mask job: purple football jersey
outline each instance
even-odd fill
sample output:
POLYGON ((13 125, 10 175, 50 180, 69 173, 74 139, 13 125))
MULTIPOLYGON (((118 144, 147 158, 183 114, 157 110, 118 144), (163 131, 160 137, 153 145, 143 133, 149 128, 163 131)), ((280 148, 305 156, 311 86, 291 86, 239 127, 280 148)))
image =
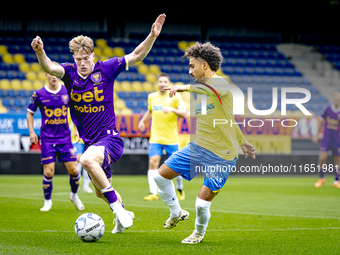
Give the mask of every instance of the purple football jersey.
POLYGON ((124 57, 119 58, 114 58, 104 61, 98 61, 95 63, 93 71, 86 77, 81 76, 77 71, 77 68, 76 64, 65 63, 60 65, 64 68, 64 74, 62 78, 70 96, 70 104, 71 116, 78 129, 80 136, 86 144, 91 144, 97 140, 103 133, 118 135, 115 122, 114 101, 114 82, 116 78, 120 73, 128 68, 127 64, 124 57))
POLYGON ((340 139, 339 132, 339 128, 340 112, 340 108, 336 109, 335 109, 333 105, 327 107, 322 115, 321 115, 325 121, 324 128, 324 137, 326 136, 328 137, 329 136, 338 141, 336 142, 340 142, 339 137, 340 139))
POLYGON ((67 118, 67 114, 69 99, 69 97, 65 86, 60 84, 60 88, 56 91, 52 91, 46 86, 38 90, 33 93, 32 98, 27 110, 33 114, 37 109, 39 107, 42 117, 41 133, 40 134, 41 139, 46 141, 53 142, 57 141, 61 143, 65 142, 70 140, 70 132, 68 123, 67 118))

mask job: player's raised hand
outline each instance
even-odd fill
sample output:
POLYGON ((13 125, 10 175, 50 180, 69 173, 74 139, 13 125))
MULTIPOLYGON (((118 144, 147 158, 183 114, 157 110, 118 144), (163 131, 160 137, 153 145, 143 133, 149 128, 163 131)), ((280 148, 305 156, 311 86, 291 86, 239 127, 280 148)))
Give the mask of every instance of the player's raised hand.
POLYGON ((169 87, 165 87, 164 90, 170 90, 169 97, 171 98, 177 93, 175 92, 180 92, 187 91, 187 86, 183 85, 174 85, 176 86, 169 87))
POLYGON ((162 14, 158 16, 156 20, 153 24, 151 30, 151 36, 158 37, 158 36, 160 33, 162 29, 162 27, 164 23, 166 15, 164 14, 162 14))
POLYGON ((43 50, 43 43, 40 37, 38 36, 36 36, 33 40, 31 44, 32 47, 35 52, 39 52, 39 51, 43 50))
POLYGON ((250 155, 253 159, 257 158, 255 156, 255 147, 251 144, 248 142, 244 143, 246 144, 241 145, 241 148, 245 155, 245 158, 249 157, 247 156, 250 155))
POLYGON ((144 122, 140 121, 138 124, 138 129, 142 132, 146 131, 145 130, 145 127, 144 122))

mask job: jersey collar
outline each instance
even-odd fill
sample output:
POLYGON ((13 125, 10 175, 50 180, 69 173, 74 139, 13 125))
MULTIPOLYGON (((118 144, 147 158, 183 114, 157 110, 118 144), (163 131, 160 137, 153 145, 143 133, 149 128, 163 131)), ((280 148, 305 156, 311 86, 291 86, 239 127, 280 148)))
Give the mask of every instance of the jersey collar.
POLYGON ((56 94, 60 92, 62 86, 59 82, 58 84, 59 86, 57 90, 53 91, 49 89, 47 85, 44 86, 45 88, 49 93, 56 94))

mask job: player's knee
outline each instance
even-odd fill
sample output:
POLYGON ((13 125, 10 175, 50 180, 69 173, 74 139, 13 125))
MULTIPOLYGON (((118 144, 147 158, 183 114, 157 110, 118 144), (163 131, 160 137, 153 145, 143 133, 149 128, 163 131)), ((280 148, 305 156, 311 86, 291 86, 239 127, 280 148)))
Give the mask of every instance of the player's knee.
POLYGON ((80 157, 80 160, 79 161, 83 168, 85 168, 85 169, 90 171, 92 167, 92 166, 95 162, 95 160, 91 157, 84 154, 80 157))
POLYGON ((210 208, 211 202, 212 201, 206 201, 197 197, 196 201, 195 206, 197 210, 205 210, 210 208))
POLYGON ((160 188, 164 185, 169 183, 170 182, 172 181, 168 179, 167 179, 162 176, 157 172, 157 175, 155 175, 154 179, 159 188, 160 188))
POLYGON ((149 169, 157 169, 159 165, 159 161, 158 159, 154 157, 150 157, 149 160, 149 169))

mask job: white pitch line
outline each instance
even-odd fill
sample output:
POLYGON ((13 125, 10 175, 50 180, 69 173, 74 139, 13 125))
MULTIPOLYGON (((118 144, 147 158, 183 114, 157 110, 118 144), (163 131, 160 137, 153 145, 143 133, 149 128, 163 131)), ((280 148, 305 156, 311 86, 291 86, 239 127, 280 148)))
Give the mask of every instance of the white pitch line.
MULTIPOLYGON (((340 227, 329 227, 327 228, 297 228, 275 229, 207 229, 207 232, 252 232, 271 231, 302 231, 306 230, 310 231, 331 230, 340 230, 340 227)), ((75 231, 48 230, 41 230, 37 231, 31 230, 4 230, 0 229, 0 232, 7 233, 72 233, 75 231)), ((127 230, 123 233, 127 233, 131 232, 136 233, 157 232, 172 232, 170 231, 165 229, 163 230, 127 230)), ((178 229, 174 231, 177 232, 190 232, 193 230, 178 230, 178 229)), ((107 230, 106 233, 111 233, 111 230, 107 230)))
MULTIPOLYGON (((250 212, 236 211, 232 211, 216 209, 210 209, 211 212, 214 212, 228 214, 237 214, 265 216, 280 217, 289 217, 306 218, 327 219, 333 219, 340 220, 340 217, 332 216, 309 215, 305 215, 283 214, 270 213, 258 212, 250 212)), ((163 209, 167 209, 166 205, 162 206, 158 206, 147 204, 132 204, 124 203, 125 206, 134 207, 155 208, 163 209)), ((3 195, 0 194, 0 197, 11 198, 23 199, 38 200, 43 200, 43 198, 23 197, 22 197, 3 195)), ((61 199, 55 199, 54 197, 53 201, 64 202, 69 202, 69 200, 61 199)), ((103 204, 103 202, 99 200, 97 201, 93 201, 89 203, 93 204, 103 204)), ((188 211, 195 211, 195 209, 185 209, 188 211)), ((60 194, 64 194, 61 191, 60 194)), ((68 195, 69 193, 64 192, 68 195)))

